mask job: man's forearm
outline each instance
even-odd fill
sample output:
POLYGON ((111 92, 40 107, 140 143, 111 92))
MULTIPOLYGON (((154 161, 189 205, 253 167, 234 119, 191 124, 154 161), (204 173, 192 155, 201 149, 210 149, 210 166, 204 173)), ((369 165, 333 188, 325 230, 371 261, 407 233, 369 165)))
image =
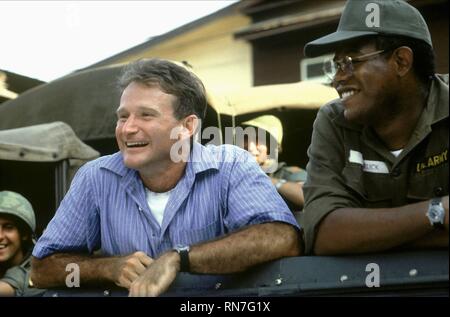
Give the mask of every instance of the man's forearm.
POLYGON ((110 283, 114 282, 112 274, 114 265, 117 259, 113 257, 109 258, 97 258, 90 256, 59 253, 61 254, 54 254, 42 259, 38 259, 33 256, 32 262, 31 279, 34 285, 39 288, 48 288, 64 286, 66 285, 66 278, 72 271, 65 271, 69 264, 74 263, 78 265, 80 274, 80 282, 87 285, 95 284, 96 285, 110 283))
POLYGON ((251 226, 237 232, 232 233, 220 239, 192 247, 189 256, 191 271, 196 273, 213 274, 233 273, 243 271, 254 265, 287 256, 296 256, 302 253, 297 230, 292 226, 288 224, 278 222, 261 224, 251 226))
POLYGON ((304 199, 302 187, 302 184, 297 182, 287 182, 282 186, 280 187, 279 192, 282 195, 288 200, 293 203, 300 209, 302 209, 304 204, 304 199))
MULTIPOLYGON (((304 202, 303 187, 303 183, 301 182, 296 182, 288 181, 283 184, 277 190, 281 195, 289 201, 293 203, 297 206, 299 210, 303 208, 304 202)), ((271 180, 274 186, 275 185, 281 180, 278 178, 271 177, 271 180)))
POLYGON ((327 216, 323 220, 318 229, 315 243, 314 250, 317 255, 348 254, 355 253, 361 253, 382 251, 408 244, 421 238, 433 231, 433 229, 425 215, 428 207, 428 201, 417 203, 396 208, 378 209, 368 209, 346 208, 339 209, 332 212, 327 216))
POLYGON ((405 245, 404 248, 408 249, 415 248, 413 249, 428 248, 444 248, 449 246, 449 232, 446 230, 440 230, 438 231, 434 231, 416 240, 411 243, 405 245))

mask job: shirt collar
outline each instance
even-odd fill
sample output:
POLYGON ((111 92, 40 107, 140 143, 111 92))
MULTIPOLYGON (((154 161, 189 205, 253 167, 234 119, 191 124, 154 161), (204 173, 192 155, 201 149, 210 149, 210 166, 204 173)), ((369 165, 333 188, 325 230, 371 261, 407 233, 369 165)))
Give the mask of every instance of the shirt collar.
MULTIPOLYGON (((193 144, 193 148, 190 155, 189 160, 187 163, 187 170, 192 170, 194 174, 200 173, 210 169, 219 169, 219 163, 218 159, 214 154, 210 148, 204 146, 199 143, 194 141, 193 144)), ((101 162, 100 167, 108 170, 122 177, 128 174, 135 174, 136 171, 125 166, 123 162, 123 158, 121 152, 117 152, 109 157, 109 159, 106 159, 101 162)))
POLYGON ((448 111, 449 113, 448 104, 448 92, 449 94, 448 85, 445 81, 440 75, 436 75, 433 79, 431 85, 426 107, 423 111, 415 129, 412 140, 413 144, 417 144, 432 131, 432 125, 448 117, 448 111))
POLYGON ((128 173, 130 169, 125 166, 123 161, 123 157, 120 151, 115 153, 109 156, 105 157, 105 159, 101 161, 100 166, 100 168, 103 168, 108 170, 122 177, 128 173))
POLYGON ((132 195, 139 197, 139 191, 142 186, 140 178, 137 171, 129 168, 124 165, 123 157, 120 151, 110 156, 100 164, 100 168, 105 169, 119 176, 121 185, 132 195))
POLYGON ((206 147, 199 143, 194 141, 193 144, 193 148, 191 152, 190 159, 188 165, 192 166, 192 171, 196 174, 203 172, 210 169, 214 169, 219 170, 219 162, 217 156, 213 152, 212 147, 206 147))
POLYGON ((432 81, 430 92, 428 99, 426 108, 424 114, 427 118, 426 123, 431 125, 440 121, 448 117, 449 113, 449 94, 448 79, 448 75, 436 75, 432 81))

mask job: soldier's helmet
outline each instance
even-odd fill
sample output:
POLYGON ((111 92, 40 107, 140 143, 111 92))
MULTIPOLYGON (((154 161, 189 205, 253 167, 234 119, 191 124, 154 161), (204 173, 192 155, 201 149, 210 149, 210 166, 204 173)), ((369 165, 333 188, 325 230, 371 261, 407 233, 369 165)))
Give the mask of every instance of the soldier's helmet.
POLYGON ((19 194, 11 191, 0 191, 0 214, 7 214, 15 216, 24 221, 26 225, 30 228, 31 232, 34 233, 36 228, 36 223, 34 211, 31 204, 26 198, 19 194))
POLYGON ((277 142, 280 146, 282 144, 283 134, 283 127, 281 121, 276 117, 272 115, 264 115, 252 119, 248 121, 241 123, 241 125, 252 126, 263 129, 269 133, 277 142))

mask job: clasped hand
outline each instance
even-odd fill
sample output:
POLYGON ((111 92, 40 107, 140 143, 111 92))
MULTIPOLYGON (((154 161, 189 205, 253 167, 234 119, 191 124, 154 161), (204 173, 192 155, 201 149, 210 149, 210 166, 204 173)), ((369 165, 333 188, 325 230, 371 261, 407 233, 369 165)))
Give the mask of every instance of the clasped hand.
POLYGON ((155 261, 142 252, 137 252, 120 259, 119 264, 119 270, 116 279, 116 285, 129 289, 129 296, 138 297, 151 297, 158 296, 165 292, 175 279, 179 270, 179 256, 176 252, 172 251, 164 254, 155 261))

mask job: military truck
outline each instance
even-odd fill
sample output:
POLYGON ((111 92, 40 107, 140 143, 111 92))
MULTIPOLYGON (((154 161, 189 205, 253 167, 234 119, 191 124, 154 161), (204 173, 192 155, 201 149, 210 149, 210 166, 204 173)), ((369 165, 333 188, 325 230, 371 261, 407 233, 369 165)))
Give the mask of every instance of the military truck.
MULTIPOLYGON (((42 230, 56 209, 69 184, 72 173, 80 163, 97 157, 97 151, 102 155, 117 151, 114 133, 116 120, 115 113, 119 99, 119 92, 115 87, 115 82, 124 65, 117 65, 75 73, 28 91, 16 99, 0 105, 0 189, 16 190, 28 197, 36 207, 38 216, 38 227, 42 230), (55 140, 46 137, 62 134, 55 140), (45 125, 56 121, 65 122, 56 124, 45 125), (68 125, 75 134, 66 130, 68 125), (80 144, 75 137, 79 138, 85 145, 80 144), (28 127, 44 123, 44 126, 28 127), (10 142, 17 137, 18 142, 10 142), (75 147, 77 151, 68 150, 75 147)), ((414 295, 448 296, 448 250, 431 250, 427 251, 402 251, 353 256, 310 256, 286 258, 261 265, 243 273, 231 275, 201 275, 181 273, 165 296, 316 296, 341 295, 364 296, 391 296, 414 295)), ((238 124, 258 115, 273 114, 283 121, 285 139, 281 159, 289 164, 306 165, 306 152, 311 136, 313 121, 319 107, 327 101, 335 97, 331 88, 309 83, 295 83, 252 88, 218 94, 208 90, 208 110, 202 128, 217 127, 224 137, 227 127, 232 129, 238 124)), ((124 296, 128 293, 122 289, 95 289, 73 288, 67 289, 48 290, 47 296, 124 296)), ((202 143, 212 142, 209 138, 202 138, 202 143)))
POLYGON ((0 190, 8 190, 15 191, 26 197, 33 205, 37 218, 37 225, 36 234, 40 235, 51 218, 67 190, 74 173, 83 163, 99 156, 98 152, 81 141, 75 134, 68 124, 61 122, 53 122, 45 124, 35 125, 21 128, 0 130, 0 190))

